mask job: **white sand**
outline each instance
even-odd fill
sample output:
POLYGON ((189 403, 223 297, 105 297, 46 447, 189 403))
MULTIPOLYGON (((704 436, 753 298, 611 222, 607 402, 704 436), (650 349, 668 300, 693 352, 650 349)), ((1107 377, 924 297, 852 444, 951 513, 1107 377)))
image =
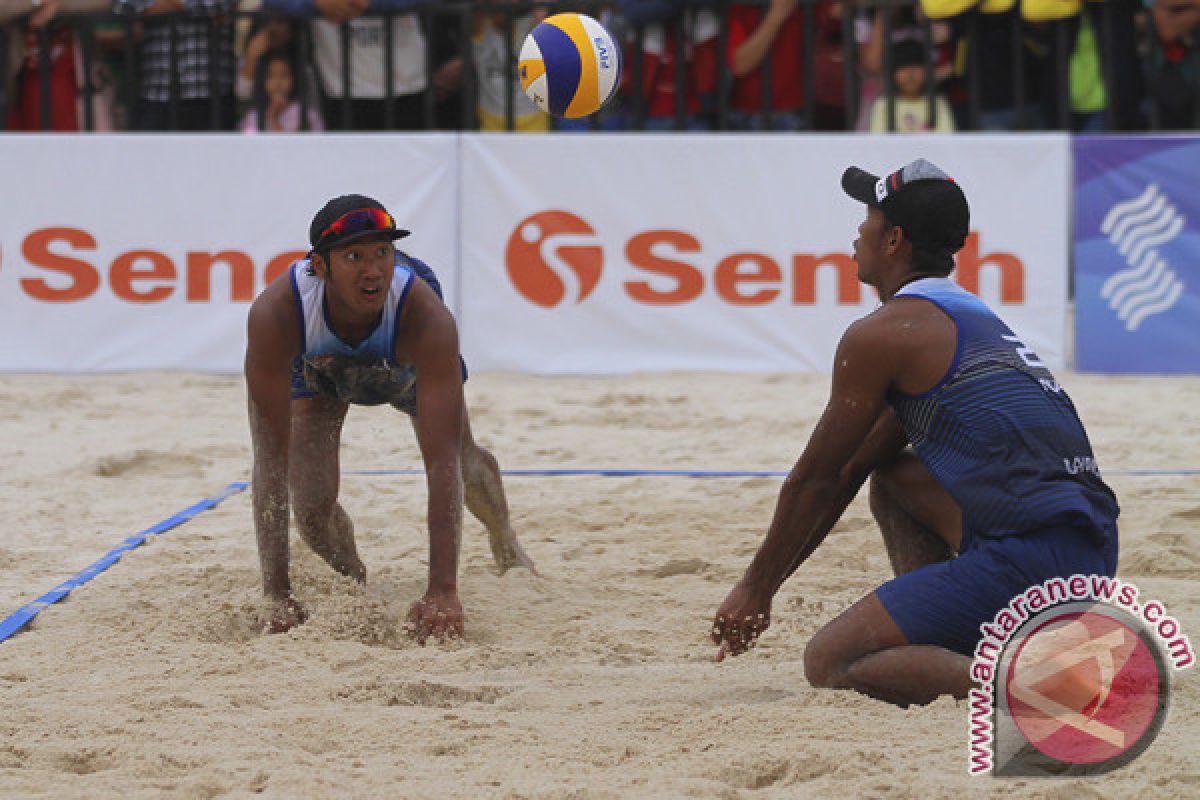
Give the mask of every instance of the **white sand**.
MULTIPOLYGON (((283 637, 257 633, 258 575, 248 492, 151 542, 38 618, 30 630, 0 645, 0 795, 7 797, 537 797, 940 797, 1024 795, 1055 798, 1200 796, 1200 681, 1195 670, 1180 676, 1166 727, 1147 754, 1117 773, 1091 780, 999 782, 966 776, 966 708, 946 698, 926 708, 900 710, 853 694, 812 690, 803 678, 802 647, 821 623, 889 576, 885 555, 862 497, 854 503, 835 533, 776 597, 775 625, 752 655, 717 666, 705 637, 710 617, 760 541, 778 489, 778 479, 509 478, 508 489, 518 529, 544 576, 494 575, 482 528, 470 520, 462 558, 461 593, 469 617, 466 642, 419 648, 404 636, 400 623, 425 580, 424 488, 422 478, 349 476, 342 488, 371 577, 365 590, 337 578, 293 537, 296 589, 313 613, 310 623, 283 637)), ((0 508, 0 617, 42 593, 130 535, 249 474, 244 392, 237 378, 154 374, 89 378, 0 376, 0 508)), ((557 380, 483 374, 468 384, 477 436, 509 467, 788 468, 805 442, 828 389, 826 377, 686 375, 557 380)), ((1066 374, 1103 467, 1200 467, 1200 379, 1116 379, 1066 374)), ((1112 477, 1123 506, 1121 574, 1167 606, 1200 645, 1200 477, 1112 477)), ((420 463, 408 423, 388 409, 354 409, 346 428, 343 468, 397 468, 420 463)))

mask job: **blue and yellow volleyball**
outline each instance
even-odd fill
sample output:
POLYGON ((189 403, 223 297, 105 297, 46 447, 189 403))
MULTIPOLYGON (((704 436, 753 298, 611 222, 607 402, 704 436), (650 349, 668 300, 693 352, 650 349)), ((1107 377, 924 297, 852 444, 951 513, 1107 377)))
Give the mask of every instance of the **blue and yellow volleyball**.
POLYGON ((532 102, 544 111, 553 115, 572 119, 586 116, 600 110, 615 93, 620 79, 621 65, 619 49, 608 31, 595 19, 579 13, 560 13, 547 18, 533 29, 525 39, 519 58, 518 73, 522 87, 532 102))

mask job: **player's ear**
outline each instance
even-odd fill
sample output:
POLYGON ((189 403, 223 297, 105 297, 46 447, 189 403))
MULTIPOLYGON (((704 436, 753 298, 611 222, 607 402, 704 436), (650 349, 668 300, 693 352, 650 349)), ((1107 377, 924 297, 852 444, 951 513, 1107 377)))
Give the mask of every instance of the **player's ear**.
POLYGON ((897 254, 906 240, 905 232, 900 225, 892 225, 885 234, 884 239, 884 244, 886 251, 890 254, 897 254))
POLYGON ((319 252, 313 254, 310 260, 310 265, 317 277, 326 280, 328 276, 328 270, 329 266, 324 255, 319 252))

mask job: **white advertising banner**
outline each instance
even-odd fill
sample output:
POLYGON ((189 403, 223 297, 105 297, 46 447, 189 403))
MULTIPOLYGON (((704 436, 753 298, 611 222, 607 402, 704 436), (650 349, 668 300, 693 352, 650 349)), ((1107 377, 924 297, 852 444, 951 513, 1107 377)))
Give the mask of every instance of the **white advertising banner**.
POLYGON ((963 186, 972 208, 971 236, 958 260, 957 280, 980 294, 1049 365, 1063 364, 1067 292, 1069 142, 1065 136, 911 136, 661 135, 464 136, 462 159, 462 318, 464 350, 473 368, 548 373, 615 373, 644 370, 828 371, 837 341, 848 324, 878 305, 874 291, 858 282, 851 252, 865 209, 842 193, 839 177, 849 164, 883 175, 920 156, 940 165, 963 186))
POLYGON ((314 213, 332 196, 357 192, 378 198, 412 234, 400 246, 431 265, 444 281, 450 306, 455 307, 458 256, 457 135, 315 135, 247 137, 235 135, 105 136, 4 136, 0 144, 5 183, 0 249, 0 371, 81 372, 163 369, 240 372, 244 353, 245 319, 250 302, 269 280, 308 249, 308 227, 314 213))

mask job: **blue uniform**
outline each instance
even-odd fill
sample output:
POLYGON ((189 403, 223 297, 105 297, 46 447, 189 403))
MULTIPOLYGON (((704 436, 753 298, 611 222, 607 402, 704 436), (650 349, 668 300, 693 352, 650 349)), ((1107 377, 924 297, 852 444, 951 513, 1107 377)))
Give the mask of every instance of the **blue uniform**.
POLYGON ((1051 577, 1078 573, 1112 575, 1116 569, 1118 504, 1111 490, 1104 483, 1085 432, 1070 399, 1045 366, 982 301, 947 278, 924 278, 904 286, 896 296, 918 297, 934 304, 952 319, 958 332, 954 360, 942 380, 929 391, 913 397, 893 390, 887 397, 919 459, 962 510, 963 528, 959 557, 925 567, 886 583, 876 592, 911 644, 938 644, 969 654, 979 638, 979 624, 987 622, 1018 593, 1051 577))
MULTIPOLYGON (((331 327, 325 302, 325 282, 313 273, 307 260, 298 261, 291 266, 290 279, 301 326, 301 354, 293 362, 291 395, 294 400, 326 395, 359 405, 377 405, 388 403, 409 414, 415 413, 416 403, 415 384, 416 372, 412 364, 395 364, 396 337, 404 306, 414 281, 419 279, 428 284, 440 298, 443 294, 440 284, 430 267, 419 260, 397 251, 395 268, 379 323, 363 341, 352 347, 341 340, 331 327)), ((465 363, 461 369, 466 380, 465 363)))

